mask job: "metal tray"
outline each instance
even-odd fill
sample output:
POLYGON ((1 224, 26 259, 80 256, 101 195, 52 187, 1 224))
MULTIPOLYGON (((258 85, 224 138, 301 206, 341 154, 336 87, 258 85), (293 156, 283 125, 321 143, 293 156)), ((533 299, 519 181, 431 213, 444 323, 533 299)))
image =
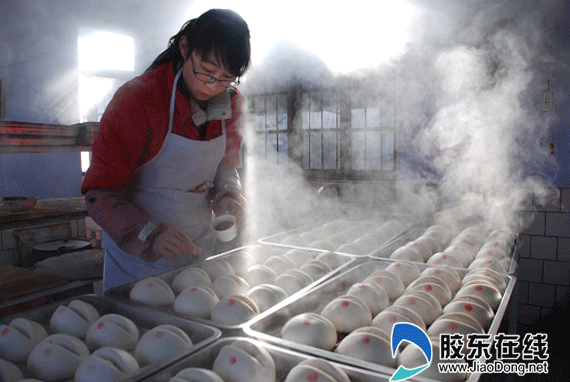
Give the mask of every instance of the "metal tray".
MULTIPOLYGON (((351 225, 357 225, 361 223, 371 223, 377 225, 378 229, 384 224, 389 224, 393 222, 402 226, 394 227, 394 231, 386 237, 385 241, 379 244, 369 252, 362 255, 358 255, 346 253, 345 254, 358 257, 365 257, 375 253, 407 232, 410 228, 410 224, 404 223, 410 220, 410 216, 398 215, 396 216, 388 216, 382 220, 365 220, 339 219, 331 221, 324 221, 304 226, 262 238, 257 241, 260 243, 274 245, 290 249, 294 248, 301 249, 309 249, 323 252, 330 251, 327 249, 321 249, 308 246, 299 245, 285 244, 283 242, 287 237, 308 233, 319 228, 325 227, 336 222, 348 223, 351 225)), ((337 248, 334 251, 338 253, 344 253, 337 248)), ((338 233, 336 230, 334 233, 338 233)))
MULTIPOLYGON (((397 237, 387 242, 386 244, 376 251, 367 255, 367 257, 375 259, 376 258, 382 258, 388 260, 393 260, 389 257, 395 250, 420 237, 424 233, 425 229, 421 228, 412 228, 397 237)), ((509 268, 505 274, 517 277, 516 276, 520 248, 521 244, 517 234, 513 248, 509 268)), ((415 265, 427 264, 423 262, 412 261, 415 265)), ((457 270, 465 270, 468 268, 452 267, 457 270)))
MULTIPOLYGON (((299 343, 286 340, 281 337, 281 330, 290 318, 302 313, 309 312, 320 313, 325 306, 333 299, 346 293, 354 283, 361 282, 369 275, 378 270, 384 269, 395 261, 391 260, 375 259, 360 264, 350 269, 318 286, 295 301, 270 312, 266 312, 249 322, 244 331, 248 336, 286 348, 294 349, 318 357, 373 371, 385 375, 392 376, 396 369, 353 358, 299 343)), ((497 333, 506 310, 516 281, 515 277, 504 275, 508 281, 506 289, 487 333, 493 335, 497 333)), ((421 271, 430 266, 420 263, 416 264, 421 271)), ((470 382, 478 380, 479 376, 471 375, 468 380, 470 382)), ((469 271, 457 269, 463 278, 469 271)), ((425 378, 418 378, 418 380, 430 380, 425 378)))
MULTIPOLYGON (((49 326, 50 319, 54 312, 62 305, 66 306, 73 300, 80 300, 90 304, 96 309, 101 316, 111 313, 119 314, 132 320, 136 325, 141 336, 150 329, 162 324, 170 324, 182 329, 192 341, 193 346, 186 351, 163 361, 143 367, 138 371, 119 380, 116 382, 137 381, 160 370, 165 367, 213 342, 221 336, 221 331, 217 328, 167 315, 163 313, 142 308, 137 308, 114 301, 103 296, 91 295, 81 295, 72 298, 2 318, 0 324, 8 325, 15 318, 26 318, 44 326, 49 335, 54 333, 49 326)), ((23 365, 18 365, 25 377, 29 374, 23 365)))
POLYGON ((372 252, 367 255, 367 257, 372 258, 382 258, 388 260, 393 260, 389 257, 395 250, 411 241, 417 239, 424 231, 424 229, 415 227, 411 227, 397 236, 389 240, 383 245, 379 248, 372 252))
MULTIPOLYGON (((191 367, 203 368, 211 370, 215 359, 221 349, 237 340, 247 341, 257 345, 267 350, 270 354, 275 362, 277 375, 277 381, 284 381, 287 375, 292 368, 301 362, 307 359, 313 358, 312 356, 252 339, 243 337, 229 337, 220 339, 197 352, 179 361, 165 369, 143 380, 145 382, 166 382, 183 369, 191 367)), ((333 361, 330 362, 346 372, 352 382, 374 382, 389 381, 390 375, 383 375, 369 370, 359 369, 349 365, 340 364, 333 361)))
MULTIPOLYGON (((175 312, 172 305, 162 306, 152 306, 143 304, 130 299, 130 291, 136 282, 133 282, 108 290, 105 295, 110 298, 132 306, 141 307, 160 311, 165 313, 219 328, 224 331, 224 335, 241 335, 246 322, 238 325, 231 325, 220 323, 212 320, 192 316, 181 313, 175 312)), ((272 310, 276 307, 298 298, 321 283, 347 269, 351 267, 356 260, 354 256, 339 254, 340 257, 346 261, 341 265, 328 274, 318 279, 299 291, 289 296, 278 304, 268 310, 272 310)), ((164 280, 170 285, 177 274, 188 267, 171 271, 155 276, 164 280)), ((245 250, 249 247, 241 247, 224 253, 213 256, 203 261, 208 261, 214 259, 222 259, 236 252, 245 250)), ((315 256, 321 253, 320 251, 304 249, 315 256)), ((283 248, 278 248, 277 251, 283 253, 289 249, 283 248)), ((194 268, 202 262, 198 262, 189 266, 194 268)))

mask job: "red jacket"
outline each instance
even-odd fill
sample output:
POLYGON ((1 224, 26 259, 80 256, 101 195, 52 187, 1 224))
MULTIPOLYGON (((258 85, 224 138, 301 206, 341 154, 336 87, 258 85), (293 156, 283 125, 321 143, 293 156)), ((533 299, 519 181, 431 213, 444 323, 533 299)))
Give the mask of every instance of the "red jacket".
MULTIPOLYGON (((134 170, 154 157, 160 150, 168 129, 169 107, 174 75, 172 64, 165 64, 126 83, 118 90, 109 104, 101 120, 98 133, 92 147, 92 163, 82 183, 82 192, 85 196, 88 213, 113 239, 121 249, 140 257, 150 260, 149 242, 167 227, 151 217, 144 214, 124 199, 121 193, 129 183, 134 170), (139 233, 150 220, 158 225, 160 229, 155 229, 145 243, 137 239, 139 233)), ((226 120, 226 153, 219 167, 218 181, 214 192, 218 194, 239 192, 240 185, 235 168, 239 163, 239 149, 242 141, 243 113, 244 97, 237 89, 231 96, 231 118, 226 120)), ((201 126, 204 131, 194 123, 192 110, 196 111, 197 105, 184 96, 179 86, 177 90, 175 111, 173 121, 173 133, 193 139, 210 140, 222 134, 221 121, 216 118, 201 126)))

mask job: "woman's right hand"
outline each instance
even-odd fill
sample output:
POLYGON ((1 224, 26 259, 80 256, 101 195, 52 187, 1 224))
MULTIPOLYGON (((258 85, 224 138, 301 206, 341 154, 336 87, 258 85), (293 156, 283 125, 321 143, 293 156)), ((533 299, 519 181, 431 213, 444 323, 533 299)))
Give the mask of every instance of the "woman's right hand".
POLYGON ((186 235, 174 228, 169 227, 155 238, 154 239, 152 245, 152 251, 164 257, 172 259, 180 256, 189 255, 193 257, 197 257, 201 249, 191 242, 186 235))

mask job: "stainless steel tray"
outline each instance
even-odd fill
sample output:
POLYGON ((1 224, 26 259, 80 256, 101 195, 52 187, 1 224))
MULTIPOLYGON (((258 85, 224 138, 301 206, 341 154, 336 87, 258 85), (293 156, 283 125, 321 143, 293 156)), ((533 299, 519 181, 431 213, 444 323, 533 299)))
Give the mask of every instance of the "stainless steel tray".
MULTIPOLYGON (((398 227, 394 226, 394 230, 372 249, 366 253, 359 255, 352 254, 344 252, 337 247, 332 249, 338 253, 343 253, 359 257, 365 257, 377 252, 386 245, 392 242, 409 230, 411 226, 408 222, 411 218, 406 215, 396 215, 392 216, 386 216, 385 220, 365 220, 339 219, 331 221, 324 221, 304 226, 276 234, 259 239, 258 242, 287 248, 310 249, 316 250, 324 252, 331 249, 322 249, 310 247, 310 245, 288 244, 283 241, 290 237, 310 233, 314 230, 329 226, 337 222, 347 223, 353 226, 366 223, 375 224, 379 230, 385 224, 391 224, 398 225, 398 227)), ((333 230, 331 234, 338 233, 342 233, 333 230)), ((367 232, 373 232, 372 228, 367 232)), ((322 237, 319 241, 323 241, 322 237)))
POLYGON ((387 260, 391 260, 390 256, 395 250, 411 241, 415 240, 417 238, 423 233, 424 229, 419 228, 415 227, 411 227, 399 235, 390 239, 380 247, 374 251, 368 254, 367 257, 372 258, 382 258, 387 260))
MULTIPOLYGON (((143 304, 130 299, 130 291, 136 282, 134 282, 110 289, 106 292, 106 296, 110 298, 135 307, 142 307, 159 311, 186 319, 202 323, 206 325, 213 326, 223 330, 225 335, 240 335, 246 323, 235 325, 230 325, 217 322, 210 319, 206 319, 175 312, 172 305, 162 306, 152 306, 143 304)), ((295 300, 316 286, 330 278, 351 267, 357 259, 353 256, 339 254, 340 258, 345 262, 328 274, 318 279, 299 291, 289 296, 278 304, 268 310, 295 300)), ((171 271, 155 276, 161 278, 170 285, 177 274, 187 267, 171 271)), ((204 261, 216 259, 222 259, 236 252, 245 250, 249 247, 241 247, 212 257, 204 261)), ((320 251, 304 249, 314 256, 321 253, 320 251)), ((283 248, 277 248, 278 254, 286 252, 289 249, 283 248)), ((190 267, 194 267, 199 266, 200 262, 190 265, 190 267)))
MULTIPOLYGON (((405 245, 409 242, 413 241, 421 236, 425 230, 421 228, 411 228, 397 237, 389 241, 383 246, 374 252, 367 255, 370 258, 383 258, 387 260, 391 260, 390 255, 398 248, 405 245)), ((509 265, 509 269, 503 274, 514 276, 516 277, 520 249, 521 245, 517 235, 511 254, 511 259, 509 265)), ((411 261, 417 265, 426 263, 421 262, 411 261)), ((452 267, 459 270, 464 270, 468 268, 452 267)))
MULTIPOLYGON (((244 337, 229 337, 220 339, 197 352, 179 361, 165 369, 143 380, 145 382, 165 382, 174 376, 183 369, 191 367, 205 368, 211 370, 215 359, 221 349, 237 340, 247 341, 257 345, 267 350, 270 354, 275 362, 277 375, 277 381, 284 381, 287 375, 292 368, 301 362, 307 359, 313 358, 312 356, 252 339, 244 337)), ((383 375, 369 370, 359 369, 349 365, 341 364, 331 361, 331 363, 337 366, 347 374, 352 382, 374 382, 389 381, 390 375, 383 375)))
MULTIPOLYGON (((168 324, 173 325, 184 331, 192 341, 193 346, 186 351, 166 360, 143 367, 138 371, 119 380, 116 382, 137 381, 147 376, 155 373, 159 370, 213 342, 221 336, 221 331, 216 328, 199 323, 193 322, 159 312, 127 305, 114 301, 103 296, 91 295, 82 295, 68 299, 60 301, 20 313, 0 318, 0 324, 8 325, 16 317, 25 318, 37 322, 45 327, 49 335, 54 333, 49 326, 50 318, 60 305, 66 305, 73 300, 80 300, 90 304, 96 309, 101 316, 111 313, 119 314, 132 320, 136 325, 141 336, 150 329, 162 324, 168 324)), ((24 365, 18 365, 25 377, 29 374, 24 365)))
MULTIPOLYGON (((286 340, 281 337, 281 330, 290 318, 302 313, 309 312, 320 313, 325 306, 333 299, 346 293, 351 286, 358 282, 362 282, 367 276, 378 270, 384 269, 395 261, 391 260, 375 259, 360 264, 327 281, 305 294, 300 298, 276 309, 262 314, 248 323, 244 329, 245 333, 251 337, 283 347, 292 349, 318 357, 373 371, 385 375, 392 376, 396 369, 368 362, 310 346, 286 340)), ((504 275, 508 280, 507 287, 487 333, 493 335, 497 333, 506 310, 516 281, 514 277, 504 275)), ((467 380, 471 382, 478 380, 479 376, 473 375, 467 380)), ((425 264, 417 264, 420 271, 429 267, 425 264)), ((469 271, 458 269, 458 271, 463 278, 469 271)), ((428 380, 423 377, 417 380, 428 380)))

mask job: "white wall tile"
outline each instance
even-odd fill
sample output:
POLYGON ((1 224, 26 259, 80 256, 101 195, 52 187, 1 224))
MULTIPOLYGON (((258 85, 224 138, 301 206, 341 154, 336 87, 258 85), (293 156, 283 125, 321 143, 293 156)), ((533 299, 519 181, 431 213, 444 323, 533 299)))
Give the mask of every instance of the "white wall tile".
POLYGON ((546 213, 545 224, 545 235, 549 236, 553 236, 570 237, 570 213, 546 213))
POLYGON ((547 211, 556 212, 560 211, 560 190, 556 188, 545 188, 540 191, 534 196, 534 206, 537 211, 547 211))
POLYGON ((520 304, 517 308, 518 316, 518 322, 529 325, 536 324, 539 320, 541 316, 541 311, 540 307, 524 304, 520 304))
POLYGON ((531 242, 530 257, 537 259, 543 259, 556 260, 557 256, 557 248, 558 242, 556 237, 536 236, 531 236, 531 242))
POLYGON ((543 276, 543 282, 553 284, 566 286, 570 285, 570 262, 550 261, 544 261, 543 276))
POLYGON ((518 241, 517 246, 519 258, 530 258, 530 254, 531 242, 532 236, 526 235, 524 235, 520 234, 517 240, 518 241))
POLYGON ((537 305, 537 306, 553 308, 555 307, 556 293, 556 288, 554 285, 534 283, 529 283, 528 288, 528 303, 532 305, 537 305))
POLYGON ((556 286, 556 306, 559 307, 567 307, 568 305, 568 300, 570 297, 570 287, 566 286, 556 286))
POLYGON ((560 261, 570 262, 570 238, 558 238, 558 244, 557 259, 560 261))
POLYGON ((562 189, 561 192, 561 204, 560 211, 562 212, 566 212, 566 213, 570 212, 570 189, 562 189))
POLYGON ((522 281, 534 282, 538 283, 542 282, 543 264, 543 260, 531 259, 526 259, 522 258, 519 260, 518 279, 522 281))
POLYGON ((545 212, 535 212, 533 215, 532 220, 529 220, 529 224, 527 228, 523 229, 521 233, 529 235, 545 235, 545 212))

